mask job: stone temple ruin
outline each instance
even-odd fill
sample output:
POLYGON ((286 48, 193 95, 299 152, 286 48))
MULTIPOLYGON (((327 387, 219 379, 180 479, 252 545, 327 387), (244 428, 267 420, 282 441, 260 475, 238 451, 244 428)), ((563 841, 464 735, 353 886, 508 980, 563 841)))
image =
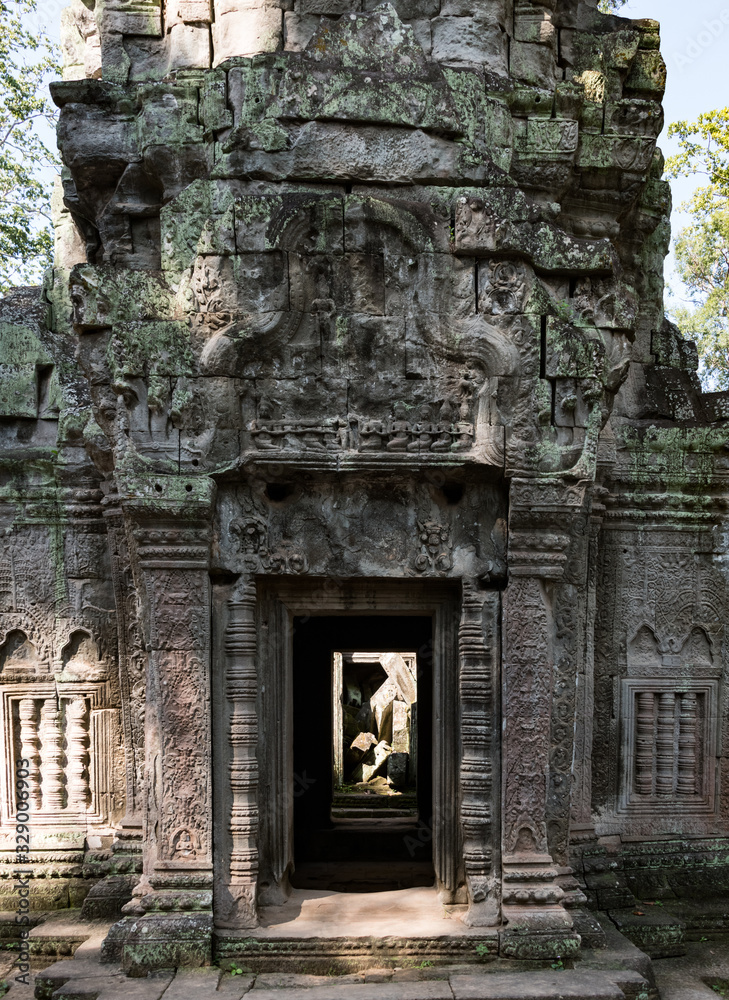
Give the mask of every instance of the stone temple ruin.
MULTIPOLYGON (((56 265, 41 289, 20 289, 0 302, 0 674, 2 911, 15 911, 16 764, 28 762, 32 915, 70 908, 80 919, 114 918, 103 952, 131 972, 224 959, 281 965, 323 955, 353 967, 394 957, 570 957, 602 940, 596 909, 650 954, 680 954, 684 935, 726 926, 729 889, 729 394, 700 392, 695 351, 661 312, 670 197, 657 147, 664 76, 657 22, 604 15, 578 0, 343 0, 73 0, 63 15, 65 78, 53 86, 64 175, 55 199, 56 265), (348 898, 361 888, 429 892, 447 916, 438 935, 347 939, 270 932, 289 900, 322 887, 348 898), (649 897, 664 906, 636 916, 636 901, 649 897)), ((45 933, 40 922, 29 939, 37 954, 71 954, 80 931, 45 933)))

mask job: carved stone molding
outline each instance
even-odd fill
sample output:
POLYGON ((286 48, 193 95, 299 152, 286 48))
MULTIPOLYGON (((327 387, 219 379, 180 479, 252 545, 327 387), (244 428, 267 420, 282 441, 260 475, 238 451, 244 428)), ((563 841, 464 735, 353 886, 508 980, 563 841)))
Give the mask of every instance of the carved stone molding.
POLYGON ((492 831, 495 757, 497 753, 495 735, 493 670, 498 660, 498 629, 499 593, 479 591, 473 581, 464 581, 462 610, 459 632, 461 739, 462 754, 460 772, 461 800, 461 826, 463 834, 463 853, 470 908, 463 921, 470 926, 493 926, 499 922, 500 913, 492 831))
POLYGON ((259 840, 259 813, 258 809, 259 769, 257 757, 259 726, 257 704, 258 693, 256 615, 256 584, 252 578, 242 578, 227 603, 224 636, 225 677, 224 682, 224 703, 218 709, 224 713, 230 780, 230 797, 226 799, 224 827, 230 845, 229 864, 216 880, 215 913, 218 926, 251 927, 257 926, 257 895, 259 840))

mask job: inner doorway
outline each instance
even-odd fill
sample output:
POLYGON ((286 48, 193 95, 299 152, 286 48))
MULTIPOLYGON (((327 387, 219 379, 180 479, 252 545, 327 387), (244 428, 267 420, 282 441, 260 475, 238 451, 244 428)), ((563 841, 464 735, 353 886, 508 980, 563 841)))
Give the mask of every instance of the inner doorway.
POLYGON ((294 619, 293 666, 294 871, 290 882, 295 888, 366 892, 432 885, 435 877, 432 858, 432 618, 423 616, 320 616, 294 619))

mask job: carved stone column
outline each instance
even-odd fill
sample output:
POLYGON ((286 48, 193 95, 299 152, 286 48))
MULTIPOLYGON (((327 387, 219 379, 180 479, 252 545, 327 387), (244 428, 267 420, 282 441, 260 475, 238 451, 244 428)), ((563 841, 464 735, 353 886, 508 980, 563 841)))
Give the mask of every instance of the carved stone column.
MULTIPOLYGON (((567 487, 559 481, 517 480, 512 481, 509 548, 509 583, 503 598, 503 915, 507 925, 502 938, 502 954, 523 958, 566 957, 577 953, 580 939, 573 929, 572 919, 562 904, 564 893, 558 882, 561 872, 550 851, 548 831, 553 708, 555 704, 556 655, 565 641, 558 624, 558 604, 575 519, 583 516, 584 486, 567 487)), ((569 802, 567 798, 564 822, 569 822, 569 802)))
POLYGON ((227 833, 229 840, 229 864, 216 893, 216 914, 218 925, 241 928, 257 926, 258 833, 259 827, 258 792, 259 770, 257 756, 258 737, 256 639, 256 587, 253 578, 242 578, 228 603, 228 616, 224 642, 225 666, 225 717, 228 737, 227 758, 230 770, 230 804, 227 810, 227 833))
POLYGON ((469 906, 463 922, 470 926, 493 926, 499 922, 499 901, 495 875, 492 836, 493 798, 493 773, 494 685, 493 681, 494 647, 498 625, 499 593, 479 591, 474 581, 464 580, 462 612, 459 633, 461 732, 462 754, 460 772, 461 794, 461 824, 463 832, 463 851, 469 906))
POLYGON ((148 655, 145 719, 145 743, 144 876, 127 911, 135 916, 127 925, 120 957, 125 970, 137 975, 153 968, 208 964, 211 959, 212 931, 212 829, 210 715, 210 591, 209 568, 210 528, 214 483, 203 478, 150 476, 119 483, 136 587, 143 592, 143 626, 148 655))

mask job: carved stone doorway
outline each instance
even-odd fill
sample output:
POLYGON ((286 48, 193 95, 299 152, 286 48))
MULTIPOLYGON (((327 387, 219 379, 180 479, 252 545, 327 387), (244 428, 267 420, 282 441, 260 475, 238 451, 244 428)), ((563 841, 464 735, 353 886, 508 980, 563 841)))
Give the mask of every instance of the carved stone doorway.
MULTIPOLYGON (((388 642, 381 630, 375 643, 408 648, 428 633, 432 641, 432 662, 425 686, 432 694, 430 756, 432 792, 419 836, 430 845, 436 894, 441 904, 469 904, 464 920, 469 927, 492 927, 498 920, 499 809, 500 715, 494 692, 499 690, 498 624, 499 592, 481 589, 471 580, 364 579, 250 575, 214 586, 212 679, 215 786, 214 911, 217 930, 242 934, 254 931, 265 908, 267 926, 276 923, 275 909, 287 907, 296 866, 295 837, 296 792, 307 778, 295 769, 294 732, 296 627, 317 619, 342 619, 338 637, 327 644, 327 655, 352 647, 354 623, 368 619, 400 629, 397 642, 388 642), (421 619, 410 636, 402 632, 408 619, 421 619), (424 620, 431 632, 416 632, 424 620)), ((331 676, 328 664, 322 668, 322 697, 328 705, 323 736, 331 748, 331 676)), ((331 761, 323 787, 330 801, 331 761)), ((416 887, 402 892, 426 891, 416 887)))
POLYGON ((293 734, 294 864, 290 879, 294 888, 368 892, 433 885, 435 877, 432 861, 433 796, 432 791, 432 618, 428 616, 337 616, 295 617, 293 621, 293 734), (346 678, 354 704, 343 704, 342 691, 346 678), (410 657, 414 663, 412 676, 407 668, 410 657))

